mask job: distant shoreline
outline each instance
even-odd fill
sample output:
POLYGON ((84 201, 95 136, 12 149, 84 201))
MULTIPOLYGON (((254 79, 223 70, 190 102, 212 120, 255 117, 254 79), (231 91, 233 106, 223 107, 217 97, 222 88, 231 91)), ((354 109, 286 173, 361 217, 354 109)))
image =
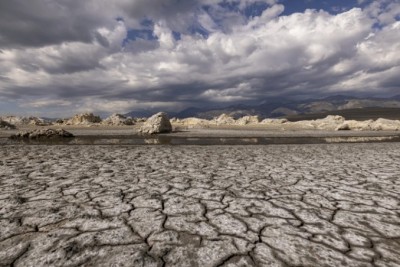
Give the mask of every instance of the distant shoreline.
POLYGON ((90 127, 84 126, 65 126, 63 128, 74 134, 76 138, 65 140, 36 140, 12 141, 7 138, 11 135, 21 130, 44 128, 44 126, 30 126, 22 127, 17 130, 0 131, 0 145, 112 145, 261 145, 284 144, 302 144, 347 143, 384 142, 400 142, 400 131, 345 131, 293 129, 289 130, 275 129, 268 129, 264 127, 246 126, 221 126, 209 128, 187 129, 165 134, 151 135, 141 135, 137 134, 138 125, 134 126, 94 126, 90 127))

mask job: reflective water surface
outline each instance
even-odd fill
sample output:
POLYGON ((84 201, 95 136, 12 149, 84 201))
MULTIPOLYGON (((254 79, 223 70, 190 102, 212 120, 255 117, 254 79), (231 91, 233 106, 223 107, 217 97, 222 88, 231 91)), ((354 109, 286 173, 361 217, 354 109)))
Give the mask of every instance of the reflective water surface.
POLYGON ((178 137, 158 135, 146 137, 142 136, 83 136, 71 138, 57 139, 12 140, 8 138, 0 138, 0 145, 16 145, 20 144, 33 145, 249 145, 288 144, 308 144, 331 143, 350 143, 373 142, 400 142, 400 136, 382 136, 356 137, 352 136, 342 137, 251 137, 247 138, 229 137, 222 138, 218 137, 203 137, 199 138, 187 137, 178 137))

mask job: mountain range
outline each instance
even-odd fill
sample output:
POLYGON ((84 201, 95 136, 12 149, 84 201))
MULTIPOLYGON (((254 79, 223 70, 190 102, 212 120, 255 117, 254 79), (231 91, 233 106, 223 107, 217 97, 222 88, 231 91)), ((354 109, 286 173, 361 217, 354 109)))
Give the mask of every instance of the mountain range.
MULTIPOLYGON (((257 115, 263 118, 281 118, 283 117, 295 120, 305 117, 321 117, 326 115, 337 114, 335 115, 346 114, 348 118, 353 116, 369 117, 374 115, 379 116, 381 112, 384 116, 380 117, 400 117, 400 94, 389 98, 378 98, 374 97, 368 98, 363 98, 341 95, 336 95, 320 99, 293 100, 289 100, 282 98, 276 98, 264 101, 260 104, 256 105, 250 105, 240 104, 214 108, 208 108, 190 107, 178 112, 168 112, 171 117, 181 118, 194 117, 207 119, 211 119, 224 113, 235 118, 237 118, 248 115, 257 115)), ((157 111, 150 110, 135 110, 126 114, 127 116, 138 117, 148 117, 157 111)))

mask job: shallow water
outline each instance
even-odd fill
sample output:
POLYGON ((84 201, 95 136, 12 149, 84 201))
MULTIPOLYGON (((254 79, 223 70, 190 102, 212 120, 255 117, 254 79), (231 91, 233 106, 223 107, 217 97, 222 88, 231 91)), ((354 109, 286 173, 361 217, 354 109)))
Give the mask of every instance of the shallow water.
POLYGON ((6 138, 0 138, 0 145, 16 145, 20 144, 33 145, 258 145, 281 144, 313 144, 336 143, 354 143, 377 142, 400 142, 400 136, 362 136, 320 137, 245 137, 247 138, 236 137, 175 137, 168 135, 160 135, 156 136, 147 137, 139 136, 83 136, 71 138, 59 139, 51 139, 31 140, 27 139, 21 140, 14 140, 6 138))

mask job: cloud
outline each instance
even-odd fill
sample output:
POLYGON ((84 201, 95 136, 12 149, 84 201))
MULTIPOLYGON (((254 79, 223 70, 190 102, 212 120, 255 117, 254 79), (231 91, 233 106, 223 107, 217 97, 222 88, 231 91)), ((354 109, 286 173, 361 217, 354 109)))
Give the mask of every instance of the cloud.
POLYGON ((72 103, 73 102, 64 100, 58 99, 42 99, 38 100, 35 100, 30 102, 27 106, 35 108, 45 108, 52 107, 65 106, 67 107, 72 105, 72 103))
POLYGON ((400 5, 398 1, 386 0, 378 0, 376 1, 372 1, 372 3, 366 8, 366 12, 369 13, 370 16, 375 18, 377 22, 381 25, 386 25, 392 23, 394 23, 400 16, 400 5))
POLYGON ((91 43, 96 35, 96 31, 98 27, 107 27, 112 21, 114 15, 118 13, 116 6, 103 1, 102 5, 98 5, 98 1, 92 0, 83 1, 75 0, 66 1, 60 0, 51 1, 37 0, 26 1, 22 0, 0 1, 0 46, 5 47, 28 46, 38 47, 72 41, 78 42, 91 43))
POLYGON ((243 0, 239 1, 199 0, 138 1, 118 0, 99 6, 98 1, 53 1, 47 6, 43 0, 23 1, 0 2, 0 99, 12 100, 43 111, 61 110, 72 112, 67 104, 74 106, 73 111, 84 110, 107 112, 128 111, 132 109, 160 108, 173 110, 193 105, 213 105, 235 103, 255 103, 271 96, 306 95, 314 96, 346 92, 376 95, 386 95, 398 92, 399 88, 398 72, 400 64, 399 8, 395 1, 375 1, 363 9, 356 8, 337 14, 314 10, 282 16, 285 6, 275 1, 243 0), (248 16, 243 11, 246 7, 264 5, 258 16, 248 16), (130 30, 150 31, 150 37, 139 35, 129 39, 130 30))

